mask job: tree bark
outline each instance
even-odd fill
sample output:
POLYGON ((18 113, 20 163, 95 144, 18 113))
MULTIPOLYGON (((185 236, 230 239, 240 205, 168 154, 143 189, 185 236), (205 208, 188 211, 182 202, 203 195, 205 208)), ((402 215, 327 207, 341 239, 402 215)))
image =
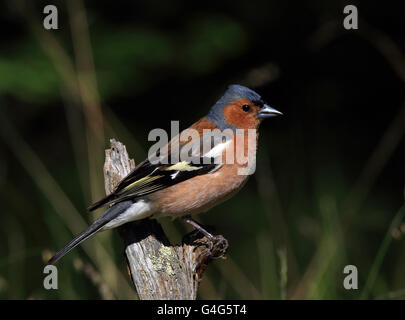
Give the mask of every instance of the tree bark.
MULTIPOLYGON (((217 258, 224 257, 228 242, 221 236, 217 236, 214 240, 210 240, 198 233, 193 232, 185 236, 181 245, 171 245, 159 223, 153 219, 145 219, 140 221, 128 223, 119 228, 120 234, 124 240, 126 256, 130 275, 141 300, 153 300, 157 299, 168 300, 187 300, 196 299, 199 282, 208 263, 217 258)), ((128 157, 125 145, 111 138, 111 148, 106 150, 106 157, 104 166, 105 188, 107 194, 111 193, 117 185, 135 166, 134 160, 128 157)))

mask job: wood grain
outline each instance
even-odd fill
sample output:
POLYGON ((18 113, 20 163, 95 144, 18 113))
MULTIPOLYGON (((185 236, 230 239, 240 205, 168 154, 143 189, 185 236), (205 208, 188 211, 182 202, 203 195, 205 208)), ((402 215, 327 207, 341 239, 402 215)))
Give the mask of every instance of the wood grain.
MULTIPOLYGON (((128 223, 118 229, 125 243, 125 252, 129 272, 139 297, 142 300, 189 300, 196 299, 199 282, 206 267, 214 259, 224 257, 228 242, 222 236, 218 236, 214 240, 210 240, 195 232, 186 235, 181 245, 171 245, 159 223, 153 219, 145 219, 140 221, 128 223)), ((135 166, 134 161, 129 158, 125 145, 111 138, 111 148, 106 150, 106 157, 104 166, 105 188, 107 195, 112 192, 117 185, 135 166)))

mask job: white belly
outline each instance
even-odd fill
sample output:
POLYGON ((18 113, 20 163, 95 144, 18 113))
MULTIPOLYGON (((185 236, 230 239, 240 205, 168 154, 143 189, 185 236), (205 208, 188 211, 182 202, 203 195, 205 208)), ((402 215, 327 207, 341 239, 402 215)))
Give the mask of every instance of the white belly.
POLYGON ((126 223, 132 221, 143 219, 148 217, 152 215, 156 211, 156 207, 150 201, 141 199, 131 205, 126 211, 122 213, 117 217, 106 224, 102 229, 104 230, 114 228, 126 223))

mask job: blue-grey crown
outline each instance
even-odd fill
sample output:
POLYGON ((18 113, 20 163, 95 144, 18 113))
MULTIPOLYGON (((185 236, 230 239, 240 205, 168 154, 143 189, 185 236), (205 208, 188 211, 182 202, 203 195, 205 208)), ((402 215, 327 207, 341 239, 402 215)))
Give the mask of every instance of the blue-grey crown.
POLYGON ((226 122, 223 111, 224 107, 236 100, 242 99, 244 98, 250 101, 256 101, 261 100, 261 96, 254 91, 246 87, 241 85, 234 84, 230 85, 224 94, 216 103, 210 110, 206 118, 216 125, 219 129, 223 130, 228 128, 236 131, 236 128, 226 122))

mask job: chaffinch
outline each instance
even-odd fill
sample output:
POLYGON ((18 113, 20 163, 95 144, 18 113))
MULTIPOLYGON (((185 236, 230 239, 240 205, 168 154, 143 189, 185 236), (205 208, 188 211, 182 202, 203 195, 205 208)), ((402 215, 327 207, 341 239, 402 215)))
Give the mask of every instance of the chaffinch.
MULTIPOLYGON (((187 149, 192 151, 189 160, 180 159, 173 163, 168 155, 172 148, 173 139, 168 143, 166 152, 157 155, 160 161, 151 161, 150 157, 142 162, 118 184, 114 192, 89 207, 90 211, 106 206, 110 207, 84 231, 78 235, 50 259, 48 263, 53 264, 75 247, 98 231, 114 228, 131 221, 160 216, 182 217, 209 238, 214 237, 195 221, 189 215, 204 212, 216 205, 230 198, 239 191, 247 180, 249 174, 240 174, 240 169, 247 169, 250 174, 249 166, 255 165, 256 143, 258 135, 256 131, 263 119, 281 114, 282 113, 265 104, 260 95, 248 88, 240 85, 230 85, 224 94, 212 107, 207 115, 193 124, 190 128, 196 132, 200 139, 197 143, 199 147, 195 148, 196 143, 192 143, 187 149), (253 152, 249 152, 249 140, 245 138, 249 130, 255 132, 253 152), (244 155, 248 152, 249 161, 242 163, 235 161, 238 150, 244 155), (209 133, 215 130, 225 134, 219 139, 212 139, 209 133), (223 161, 228 152, 234 155, 233 161, 223 161), (238 136, 242 136, 242 148, 238 148, 238 136), (208 149, 201 147, 206 141, 210 141, 208 149)), ((180 153, 191 140, 179 142, 180 153)))

